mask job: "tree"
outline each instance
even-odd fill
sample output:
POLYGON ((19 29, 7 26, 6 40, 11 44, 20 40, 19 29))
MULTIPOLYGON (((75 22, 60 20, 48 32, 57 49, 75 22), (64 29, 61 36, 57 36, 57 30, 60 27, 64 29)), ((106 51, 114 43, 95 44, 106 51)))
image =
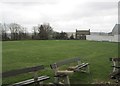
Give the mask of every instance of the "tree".
POLYGON ((18 38, 19 29, 17 24, 13 23, 12 22, 9 26, 11 33, 11 40, 17 40, 18 38))
POLYGON ((24 28, 20 25, 15 23, 11 23, 9 26, 9 27, 11 34, 11 40, 19 40, 24 38, 26 33, 26 28, 24 28))
POLYGON ((27 39, 27 28, 23 27, 22 27, 21 28, 19 31, 19 38, 20 40, 27 39))
POLYGON ((73 33, 70 37, 70 39, 74 39, 73 33))
POLYGON ((39 34, 39 39, 43 39, 44 40, 48 39, 52 39, 52 35, 53 31, 52 27, 49 25, 49 23, 41 25, 40 26, 38 29, 38 33, 39 31, 38 36, 39 34))
POLYGON ((60 39, 68 39, 68 37, 67 33, 66 33, 62 31, 61 31, 60 35, 60 39))
POLYGON ((32 35, 32 39, 39 39, 38 33, 39 27, 38 26, 34 26, 33 28, 32 35))
POLYGON ((0 24, 0 28, 2 33, 1 32, 2 38, 3 42, 4 41, 9 39, 7 35, 8 35, 7 32, 8 28, 7 24, 3 23, 5 24, 0 24))
POLYGON ((60 39, 60 33, 58 32, 53 32, 53 39, 60 39))

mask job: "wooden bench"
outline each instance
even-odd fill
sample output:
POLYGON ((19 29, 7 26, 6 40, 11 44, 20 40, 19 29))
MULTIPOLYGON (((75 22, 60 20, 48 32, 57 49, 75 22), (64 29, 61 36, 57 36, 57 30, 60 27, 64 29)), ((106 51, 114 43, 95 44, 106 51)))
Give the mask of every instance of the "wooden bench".
POLYGON ((32 78, 28 80, 26 80, 12 84, 13 85, 8 85, 11 86, 23 86, 33 84, 36 86, 40 85, 38 84, 43 84, 43 81, 49 79, 49 76, 44 75, 46 76, 39 76, 38 78, 38 71, 41 70, 45 69, 43 65, 41 65, 39 66, 31 67, 20 69, 10 71, 4 72, 2 74, 2 78, 13 77, 14 76, 21 75, 21 74, 33 72, 34 74, 33 78, 32 78))
POLYGON ((113 62, 112 68, 113 66, 113 70, 111 74, 110 75, 111 79, 118 79, 116 80, 120 81, 120 58, 109 58, 111 59, 109 60, 113 62))
POLYGON ((69 74, 73 74, 75 72, 80 71, 84 71, 84 73, 86 69, 87 71, 85 72, 89 72, 89 63, 81 63, 80 58, 76 57, 77 58, 72 58, 64 60, 54 63, 50 65, 51 69, 55 70, 54 71, 55 77, 55 83, 58 84, 61 82, 59 81, 64 81, 62 83, 69 85, 70 85, 69 76, 69 74), (72 63, 77 63, 77 65, 73 66, 66 67, 68 68, 65 70, 60 70, 60 67, 66 65, 70 65, 72 63))

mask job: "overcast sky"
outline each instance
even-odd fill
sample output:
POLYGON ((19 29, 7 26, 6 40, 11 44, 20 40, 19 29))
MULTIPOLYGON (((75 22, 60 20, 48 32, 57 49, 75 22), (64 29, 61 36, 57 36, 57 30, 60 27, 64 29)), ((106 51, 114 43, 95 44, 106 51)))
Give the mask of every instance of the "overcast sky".
POLYGON ((33 26, 37 26, 39 24, 46 23, 50 23, 50 24, 53 28, 56 31, 75 32, 76 29, 82 30, 86 29, 90 29, 93 32, 109 32, 113 29, 114 25, 118 22, 118 0, 0 0, 0 23, 12 23, 14 22, 26 27, 30 30, 33 26))

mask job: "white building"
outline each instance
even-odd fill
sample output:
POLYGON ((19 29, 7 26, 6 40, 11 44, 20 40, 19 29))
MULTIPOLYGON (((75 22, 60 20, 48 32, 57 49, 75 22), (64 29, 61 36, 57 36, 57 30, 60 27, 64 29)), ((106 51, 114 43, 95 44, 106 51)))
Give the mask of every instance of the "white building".
POLYGON ((87 35, 86 38, 86 40, 101 41, 105 41, 114 42, 120 42, 120 24, 116 24, 113 29, 112 32, 111 32, 107 35, 98 34, 100 35, 96 34, 98 35, 93 34, 95 35, 90 34, 92 35, 87 35))

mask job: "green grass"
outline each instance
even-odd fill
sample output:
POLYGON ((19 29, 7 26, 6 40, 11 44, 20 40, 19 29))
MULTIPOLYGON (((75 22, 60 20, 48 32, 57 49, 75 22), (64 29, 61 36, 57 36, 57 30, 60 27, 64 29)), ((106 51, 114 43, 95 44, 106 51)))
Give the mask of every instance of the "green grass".
MULTIPOLYGON (((3 48, 2 46, 3 53, 2 51, 3 57, 3 61, 2 59, 3 65, 3 71, 7 71, 21 68, 34 66, 43 64, 44 65, 46 66, 46 70, 40 73, 41 74, 46 74, 52 77, 51 78, 49 81, 52 82, 53 80, 53 73, 49 66, 52 63, 56 62, 60 60, 63 60, 68 58, 79 57, 81 58, 83 62, 89 62, 90 64, 90 69, 91 73, 90 74, 80 73, 76 73, 70 76, 70 79, 71 83, 76 84, 88 83, 105 82, 110 81, 109 76, 109 75, 112 70, 111 66, 111 62, 109 60, 110 57, 117 57, 118 55, 118 45, 117 43, 103 42, 84 41, 76 40, 33 40, 29 40, 27 41, 7 41, 3 42, 3 48)), ((28 74, 23 76, 13 78, 3 79, 3 83, 10 83, 17 82, 17 81, 31 77, 28 74)))

